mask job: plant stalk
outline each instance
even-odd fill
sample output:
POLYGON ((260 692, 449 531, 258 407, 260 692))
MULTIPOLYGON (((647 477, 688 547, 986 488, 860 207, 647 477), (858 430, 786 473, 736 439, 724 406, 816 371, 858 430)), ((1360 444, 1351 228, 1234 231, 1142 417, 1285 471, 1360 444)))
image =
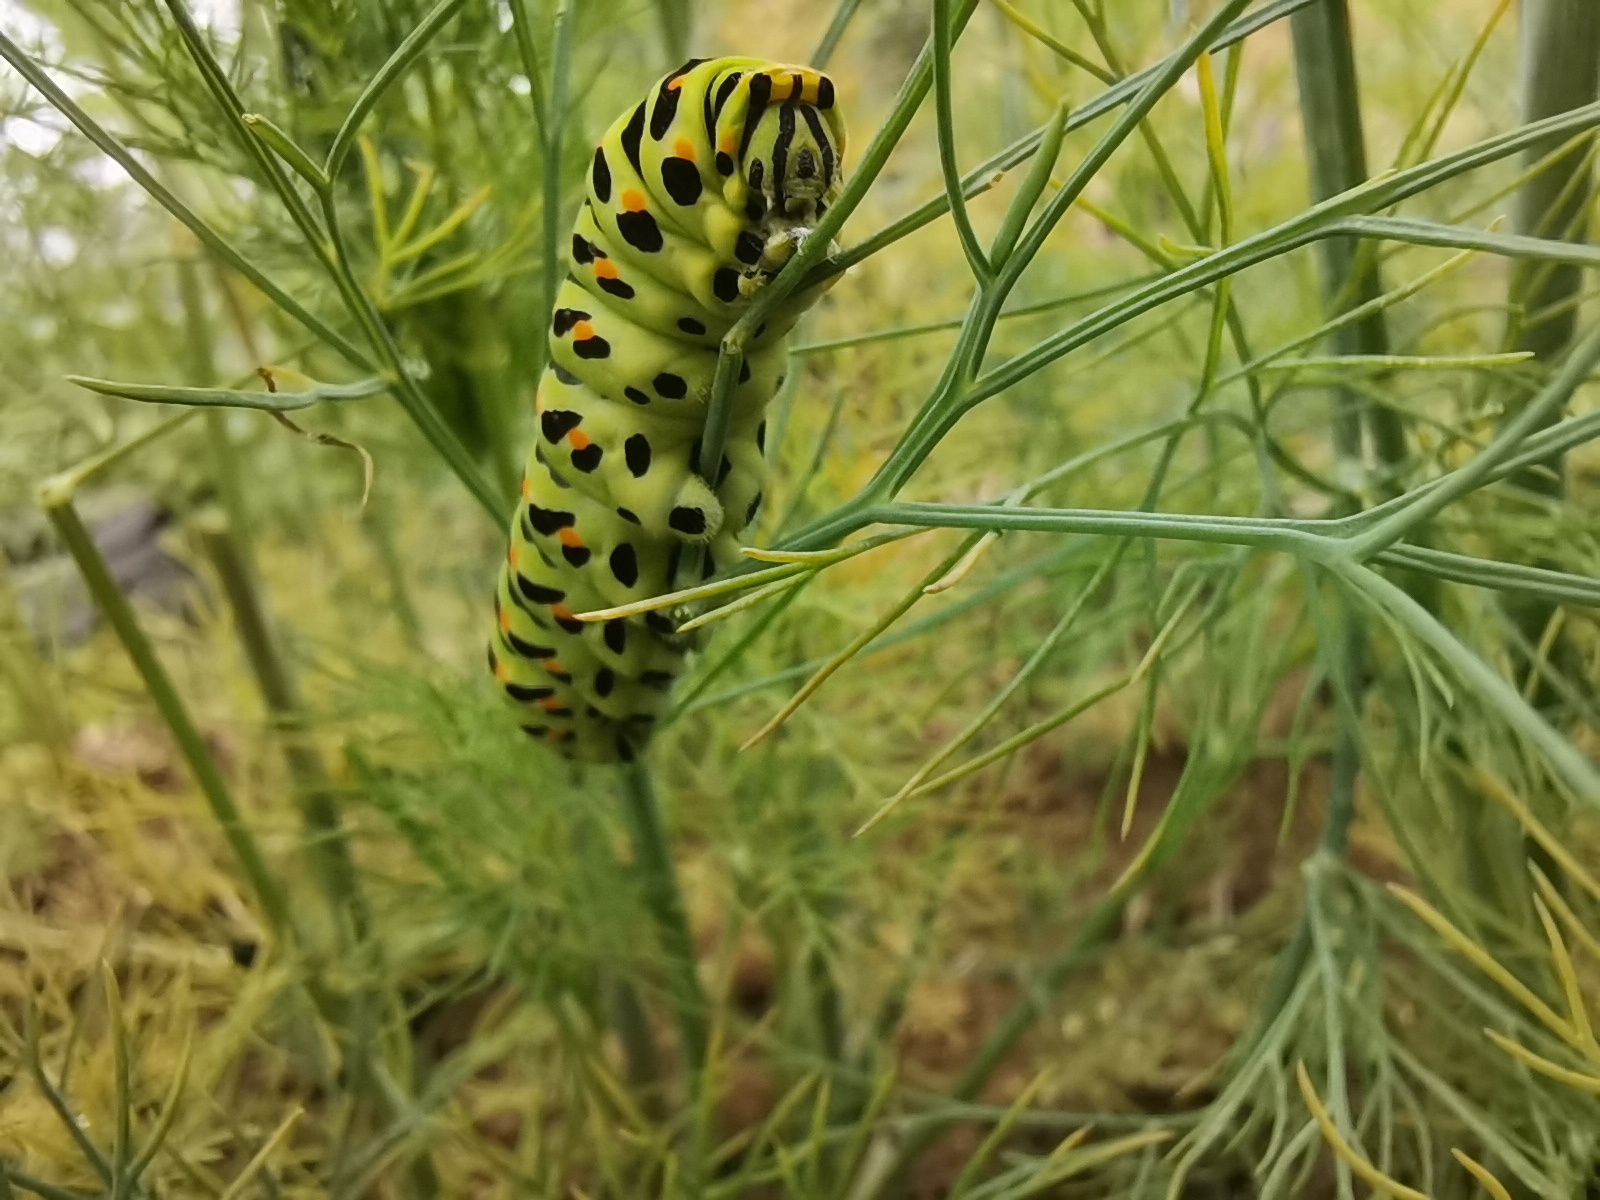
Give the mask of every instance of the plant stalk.
POLYGON ((119 638, 178 745, 251 888, 274 936, 282 942, 294 934, 286 896, 269 868, 252 831, 246 825, 216 761, 173 684, 74 506, 71 490, 51 480, 40 489, 40 503, 82 573, 94 601, 119 638))
POLYGON ((214 515, 200 517, 195 523, 202 546, 214 568, 233 615, 235 627, 265 705, 283 739, 283 752, 296 791, 315 872, 343 933, 353 932, 358 939, 364 937, 370 924, 347 837, 322 760, 311 743, 310 734, 292 674, 282 656, 254 576, 228 526, 214 515))
MULTIPOLYGON (((1312 195, 1318 203, 1365 183, 1368 178, 1360 101, 1346 0, 1322 0, 1292 15, 1290 23, 1312 195)), ((1372 246, 1342 236, 1323 240, 1318 247, 1326 320, 1377 298, 1384 290, 1372 246)), ((1340 457, 1355 465, 1361 463, 1363 427, 1379 462, 1392 466, 1406 461, 1406 436, 1396 413, 1364 400, 1352 388, 1337 389, 1333 437, 1340 457)), ((1330 348, 1335 355, 1388 355, 1390 344, 1384 313, 1375 310, 1362 319, 1336 329, 1329 337, 1330 348)))
MULTIPOLYGON (((1600 7, 1585 0, 1523 0, 1521 7, 1521 118, 1526 123, 1591 104, 1600 94, 1600 7)), ((1583 270, 1576 264, 1513 263, 1509 293, 1512 310, 1511 346, 1532 352, 1538 365, 1552 367, 1571 347, 1576 330, 1577 304, 1583 286, 1583 270)), ((1548 168, 1531 176, 1517 192, 1512 225, 1517 234, 1584 242, 1592 198, 1589 143, 1579 143, 1548 168)), ((1535 494, 1558 498, 1566 494, 1565 455, 1555 454, 1514 477, 1513 484, 1535 494)), ((1556 609, 1550 603, 1517 601, 1506 606, 1511 618, 1528 642, 1537 646, 1556 609)), ((1559 147, 1559 139, 1529 148, 1524 157, 1530 166, 1559 147)), ((1550 688, 1537 684, 1534 701, 1547 704, 1550 688)), ((1525 399, 1508 407, 1506 420, 1512 419, 1526 403, 1525 399)), ((1572 656, 1557 644, 1552 656, 1564 660, 1572 656)), ((1552 412, 1548 422, 1559 420, 1560 412, 1552 412)))
POLYGON ((693 0, 655 0, 666 59, 670 70, 688 59, 693 26, 693 0))
POLYGON ((648 767, 638 761, 627 766, 623 771, 622 805, 633 848, 634 862, 664 955, 668 990, 672 999, 683 1059, 692 1079, 698 1080, 706 1068, 710 1009, 698 976, 695 949, 661 812, 648 767))

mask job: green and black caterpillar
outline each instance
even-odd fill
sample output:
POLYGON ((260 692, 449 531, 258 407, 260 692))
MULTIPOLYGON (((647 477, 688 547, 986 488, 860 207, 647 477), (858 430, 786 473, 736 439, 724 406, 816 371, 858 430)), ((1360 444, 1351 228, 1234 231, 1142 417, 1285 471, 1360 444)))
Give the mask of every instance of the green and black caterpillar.
POLYGON ((720 340, 802 242, 840 190, 844 132, 831 79, 813 70, 744 58, 691 61, 661 80, 642 103, 614 123, 596 149, 571 245, 569 276, 558 294, 549 333, 550 363, 537 393, 538 426, 497 590, 489 665, 527 733, 587 760, 629 759, 647 738, 689 647, 664 614, 586 624, 573 616, 670 592, 684 547, 701 544, 706 576, 736 559, 741 534, 760 510, 764 477, 764 411, 786 372, 785 334, 824 289, 797 291, 753 333, 733 397, 725 454, 715 470, 702 472, 698 459, 720 340))

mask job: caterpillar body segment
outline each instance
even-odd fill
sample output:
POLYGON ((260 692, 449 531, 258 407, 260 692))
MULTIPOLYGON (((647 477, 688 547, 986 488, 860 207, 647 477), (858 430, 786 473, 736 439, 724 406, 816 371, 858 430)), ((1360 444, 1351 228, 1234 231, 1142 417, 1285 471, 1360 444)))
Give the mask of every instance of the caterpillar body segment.
POLYGON ((786 372, 786 334, 827 285, 801 290, 777 307, 747 342, 722 463, 703 473, 698 458, 720 340, 799 247, 840 189, 844 134, 830 79, 812 70, 741 57, 692 62, 663 78, 637 107, 619 117, 596 148, 571 242, 568 278, 559 291, 549 331, 550 364, 536 394, 537 428, 496 593, 488 665, 526 732, 579 759, 629 759, 647 739, 690 643, 662 613, 602 623, 580 623, 575 615, 669 592, 685 547, 703 544, 706 576, 736 560, 741 535, 759 511, 765 477, 764 412, 786 372))

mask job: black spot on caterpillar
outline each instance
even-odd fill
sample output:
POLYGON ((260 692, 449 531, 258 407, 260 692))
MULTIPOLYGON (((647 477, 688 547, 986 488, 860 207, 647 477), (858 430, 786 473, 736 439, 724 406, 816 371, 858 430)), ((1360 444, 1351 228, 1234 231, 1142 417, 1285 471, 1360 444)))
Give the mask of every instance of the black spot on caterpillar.
POLYGON ((672 157, 664 160, 661 167, 663 183, 668 194, 681 207, 692 207, 701 196, 703 186, 698 168, 694 162, 682 158, 672 157))
POLYGON ((541 430, 545 439, 552 443, 558 442, 572 429, 581 423, 582 415, 576 412, 561 410, 547 410, 541 416, 541 430))
POLYGON ((591 320, 592 314, 579 310, 564 308, 557 308, 552 315, 552 330, 557 337, 563 336, 572 331, 579 322, 591 320))
MULTIPOLYGON (((710 476, 700 477, 698 457, 720 335, 777 272, 763 264, 768 246, 801 239, 840 192, 844 141, 830 80, 807 68, 724 59, 689 63, 664 78, 614 123, 592 155, 585 201, 571 236, 571 273, 559 290, 547 333, 553 352, 536 400, 538 426, 497 597, 489 663, 502 693, 518 706, 517 727, 561 753, 590 760, 627 760, 643 747, 696 635, 678 635, 675 618, 661 611, 589 624, 580 615, 666 593, 683 584, 678 568, 696 562, 695 577, 711 577, 731 565, 738 535, 760 509, 765 472, 763 411, 784 372, 781 336, 767 340, 765 325, 746 346, 723 455, 710 476)), ((766 320, 777 331, 787 330, 821 289, 809 289, 777 304, 766 320)))
POLYGON ((645 102, 641 102, 633 112, 619 136, 620 144, 636 175, 643 175, 640 157, 640 151, 646 108, 645 102))
POLYGON ((697 536, 704 533, 707 526, 705 511, 697 507, 679 506, 673 508, 669 514, 668 523, 672 528, 690 536, 697 536))
POLYGON ((624 240, 631 246, 644 253, 657 253, 664 247, 664 240, 660 228, 652 214, 646 210, 620 212, 617 217, 618 228, 624 240))
POLYGON ((649 440, 643 433, 632 434, 626 441, 624 447, 627 464, 631 473, 637 478, 642 477, 648 472, 652 458, 652 452, 649 440))
POLYGON ((625 587, 634 587, 638 577, 637 556, 631 544, 624 542, 613 549, 609 562, 610 568, 617 581, 625 587))

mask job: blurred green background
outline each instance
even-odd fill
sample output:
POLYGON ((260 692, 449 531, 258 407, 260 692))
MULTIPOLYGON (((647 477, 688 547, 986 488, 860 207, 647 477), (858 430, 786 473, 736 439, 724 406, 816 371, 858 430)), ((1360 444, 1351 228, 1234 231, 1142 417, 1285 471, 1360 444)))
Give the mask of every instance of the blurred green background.
POLYGON ((1432 1196, 1509 1195, 1595 1195, 1600 1055, 1585 1012, 1597 995, 1597 504, 1589 231, 1600 17, 1586 0, 1286 0, 1254 2, 639 0, 0 0, 0 587, 0 1187, 33 1194, 124 1196, 1345 1196, 1400 1184, 1432 1196), (929 531, 848 557, 711 628, 639 775, 571 765, 519 734, 481 668, 504 521, 526 453, 549 304, 595 140, 687 52, 827 63, 852 134, 847 169, 882 148, 835 253, 868 248, 791 337, 795 366, 771 413, 761 547, 910 526, 857 500, 931 427, 897 497, 929 531), (970 225, 989 249, 1009 213, 1035 223, 979 284, 944 207, 941 167, 941 133, 968 181, 970 225), (820 668, 830 673, 770 738, 740 750, 820 668), (1399 512, 1407 523, 1357 561, 1347 544, 1399 512), (960 33, 945 69, 929 28, 944 13, 960 33), (171 388, 227 389, 230 406, 195 408, 171 388), (1054 167, 1032 152, 1066 116, 1054 167), (1040 524, 993 523, 1004 497, 1040 524), (1372 176, 1380 189, 1313 211, 1372 176))

